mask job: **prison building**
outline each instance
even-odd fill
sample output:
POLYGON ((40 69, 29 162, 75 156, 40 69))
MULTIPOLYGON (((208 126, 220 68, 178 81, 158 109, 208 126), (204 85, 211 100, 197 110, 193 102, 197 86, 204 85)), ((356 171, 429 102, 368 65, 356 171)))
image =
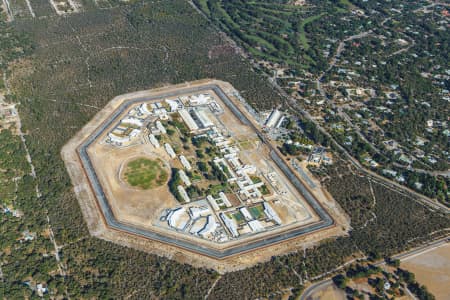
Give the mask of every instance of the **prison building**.
POLYGON ((179 229, 180 230, 184 230, 187 224, 188 219, 184 216, 186 212, 184 208, 180 207, 170 211, 168 215, 167 216, 168 225, 173 228, 179 229))
POLYGON ((228 146, 231 142, 228 140, 222 140, 224 141, 215 142, 215 146, 219 147, 219 148, 228 146))
POLYGON ((183 109, 178 111, 179 115, 180 115, 184 122, 188 127, 191 132, 196 131, 199 129, 198 125, 186 109, 183 109))
POLYGON ((216 143, 220 143, 221 142, 226 141, 225 137, 224 137, 219 133, 220 134, 215 134, 215 135, 211 137, 211 141, 216 145, 216 143))
POLYGON ((225 225, 228 229, 232 235, 234 237, 238 237, 239 235, 237 228, 237 225, 234 219, 231 219, 227 217, 224 213, 221 213, 220 216, 223 221, 225 225))
POLYGON ((212 97, 208 94, 199 94, 197 95, 193 95, 189 97, 189 105, 193 106, 204 105, 208 104, 212 99, 212 97))
POLYGON ((257 171, 255 166, 254 165, 250 165, 246 164, 239 169, 239 170, 244 173, 246 174, 248 173, 252 174, 250 173, 256 173, 256 171, 257 171))
POLYGON ((189 171, 189 170, 193 169, 192 168, 190 163, 185 156, 181 155, 179 157, 180 161, 185 169, 189 171))
POLYGON ((166 134, 166 130, 165 128, 160 121, 156 121, 156 127, 162 134, 166 134))
POLYGON ((187 193, 183 186, 179 185, 178 184, 177 189, 180 195, 185 202, 190 202, 190 198, 187 193))
POLYGON ((253 217, 252 216, 246 207, 243 207, 239 209, 240 211, 247 221, 253 220, 253 217))
POLYGON ((191 181, 190 180, 186 174, 183 170, 179 170, 178 172, 181 180, 182 180, 185 185, 189 187, 191 185, 191 181))
POLYGON ((286 120, 286 117, 285 116, 281 116, 281 117, 278 121, 275 127, 278 128, 280 128, 285 120, 286 120))
POLYGON ((151 143, 155 148, 159 148, 160 146, 159 142, 153 134, 150 134, 149 137, 149 139, 151 143))
POLYGON ((206 128, 214 126, 214 124, 207 115, 205 111, 201 109, 195 109, 194 108, 193 113, 197 119, 201 124, 202 129, 203 128, 206 128))
POLYGON ((133 129, 130 133, 129 135, 130 139, 135 137, 142 131, 138 129, 133 129))
POLYGON ((215 211, 221 210, 220 209, 220 208, 217 203, 215 199, 210 195, 209 194, 206 198, 207 200, 215 211))
POLYGON ((154 114, 162 120, 166 120, 168 119, 167 110, 164 108, 157 108, 153 110, 153 114, 154 114))
POLYGON ((192 219, 196 219, 201 217, 205 215, 209 215, 211 213, 209 208, 206 206, 202 206, 198 207, 190 207, 189 210, 190 214, 192 219))
POLYGON ((208 215, 207 217, 207 221, 205 225, 197 234, 203 237, 207 236, 209 234, 213 233, 216 229, 218 225, 212 215, 208 215))
POLYGON ((229 157, 228 161, 231 166, 233 169, 234 170, 238 169, 242 167, 242 165, 239 159, 240 158, 234 157, 230 158, 229 157))
POLYGON ((276 125, 278 121, 281 116, 281 112, 279 110, 275 109, 274 109, 269 116, 265 124, 267 128, 268 127, 271 128, 275 126, 276 125))
POLYGON ((138 112, 144 115, 151 115, 152 113, 152 111, 148 108, 148 104, 146 103, 142 103, 138 108, 138 112))
POLYGON ((249 222, 248 223, 248 224, 250 228, 253 232, 258 232, 263 230, 264 228, 261 223, 257 220, 253 220, 249 222))
POLYGON ((216 101, 212 101, 208 104, 210 109, 210 110, 215 113, 219 113, 223 112, 222 108, 220 106, 216 101))
POLYGON ((171 112, 175 112, 184 108, 183 104, 182 103, 179 99, 166 99, 165 102, 169 105, 170 109, 171 112))
POLYGON ((141 127, 143 126, 143 120, 138 118, 129 116, 121 120, 121 123, 127 124, 131 124, 136 126, 141 127))
POLYGON ((232 206, 229 200, 225 194, 226 193, 221 192, 220 191, 219 196, 222 201, 227 207, 231 207, 232 206))
POLYGON ((109 133, 108 136, 111 140, 112 142, 117 143, 125 143, 130 141, 130 136, 119 136, 112 134, 114 133, 109 133))
MULTIPOLYGON (((231 160, 238 159, 237 154, 236 152, 232 152, 234 153, 230 153, 224 154, 223 158, 224 156, 224 158, 229 161, 231 160)), ((226 153, 228 148, 225 148, 223 149, 224 151, 225 149, 226 153)))
POLYGON ((278 224, 280 224, 282 223, 281 220, 278 215, 272 207, 268 202, 263 202, 264 212, 269 219, 272 220, 278 224))
POLYGON ((170 157, 171 159, 172 157, 172 159, 176 157, 176 154, 173 149, 171 145, 167 143, 165 143, 164 146, 166 151, 170 157))

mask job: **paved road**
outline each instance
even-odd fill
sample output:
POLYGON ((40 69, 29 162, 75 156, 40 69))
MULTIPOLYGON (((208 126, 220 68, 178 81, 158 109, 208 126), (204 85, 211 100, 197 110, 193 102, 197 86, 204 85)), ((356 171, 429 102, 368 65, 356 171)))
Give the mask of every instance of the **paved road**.
POLYGON ((125 102, 110 116, 108 120, 95 130, 93 134, 87 138, 79 148, 79 155, 107 224, 111 228, 127 232, 156 240, 205 255, 219 259, 256 249, 280 242, 332 226, 334 222, 333 220, 317 201, 306 187, 302 184, 280 156, 271 143, 267 141, 265 137, 247 118, 222 90, 220 87, 214 84, 197 87, 190 87, 180 90, 169 92, 155 96, 141 97, 134 98, 125 102), (119 116, 132 105, 144 101, 149 101, 164 98, 170 98, 181 94, 202 92, 207 90, 213 90, 236 116, 245 124, 250 126, 256 131, 259 136, 271 149, 270 155, 277 165, 285 174, 313 208, 321 220, 313 224, 261 240, 250 242, 231 248, 224 250, 218 250, 212 249, 199 245, 193 241, 181 240, 151 231, 136 227, 131 224, 120 222, 115 218, 106 196, 98 179, 89 156, 86 149, 112 124, 118 121, 119 116))
POLYGON ((420 173, 432 175, 430 176, 441 176, 450 178, 450 169, 445 171, 431 171, 423 169, 418 168, 414 168, 410 166, 406 166, 399 163, 394 162, 393 165, 397 167, 409 170, 420 173))
MULTIPOLYGON (((392 256, 393 259, 405 260, 418 255, 422 253, 441 246, 446 244, 446 243, 450 242, 450 237, 446 237, 427 244, 403 253, 392 256)), ((300 300, 306 300, 319 290, 324 289, 333 284, 332 279, 327 279, 316 283, 312 285, 305 289, 300 298, 300 300)), ((385 264, 384 260, 373 264, 376 266, 380 266, 385 264)))

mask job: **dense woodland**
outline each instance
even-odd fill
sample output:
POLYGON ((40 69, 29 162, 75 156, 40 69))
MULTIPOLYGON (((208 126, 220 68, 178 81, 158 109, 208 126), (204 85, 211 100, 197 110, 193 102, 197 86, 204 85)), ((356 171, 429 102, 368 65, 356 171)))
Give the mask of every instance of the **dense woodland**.
MULTIPOLYGON (((280 102, 279 95, 275 94, 263 77, 259 76, 187 2, 179 0, 159 2, 140 2, 133 5, 104 10, 93 10, 68 16, 30 20, 19 20, 14 23, 15 36, 28 38, 19 39, 23 49, 20 60, 12 61, 20 56, 9 54, 18 45, 13 43, 2 55, 7 55, 9 64, 9 79, 14 95, 10 100, 18 102, 27 144, 37 172, 37 181, 25 174, 19 182, 14 205, 25 213, 20 219, 0 213, 1 230, 0 257, 3 279, 0 283, 0 298, 16 299, 36 294, 24 282, 47 282, 51 293, 77 299, 81 298, 178 299, 202 299, 219 275, 214 271, 196 268, 90 237, 84 222, 67 173, 59 154, 62 146, 100 109, 113 97, 122 93, 208 77, 230 81, 256 109, 268 109, 280 102), (57 242, 61 247, 61 262, 65 275, 61 277, 48 234, 47 213, 57 242), (38 233, 33 241, 19 242, 24 230, 38 233), (35 192, 36 182, 42 194, 38 199, 35 192)), ((279 257, 245 270, 222 275, 210 295, 210 299, 245 299, 274 295, 282 289, 293 288, 299 293, 302 281, 334 268, 357 253, 376 258, 403 250, 439 234, 450 225, 449 219, 420 205, 414 201, 360 177, 341 163, 327 171, 333 180, 325 181, 328 189, 352 219, 353 230, 348 237, 327 240, 313 248, 279 257), (376 203, 372 202, 370 183, 373 187, 376 203)), ((15 165, 14 172, 29 173, 20 139, 11 139, 12 145, 0 148, 0 160, 15 165), (11 154, 10 148, 19 149, 11 154)), ((1 36, 13 29, 3 24, 1 36)))

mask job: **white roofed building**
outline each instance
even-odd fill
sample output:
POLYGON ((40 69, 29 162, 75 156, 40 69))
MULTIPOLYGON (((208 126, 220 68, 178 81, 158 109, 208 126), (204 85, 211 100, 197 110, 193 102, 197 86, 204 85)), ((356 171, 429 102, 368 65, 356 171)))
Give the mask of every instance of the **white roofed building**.
POLYGON ((275 126, 276 125, 278 121, 281 116, 281 112, 279 110, 275 109, 274 109, 269 116, 265 124, 266 126, 270 128, 275 126))
POLYGON ((191 184, 191 182, 189 178, 183 170, 180 170, 178 171, 181 179, 186 186, 190 186, 191 184))
POLYGON ((264 228, 261 223, 257 220, 253 220, 249 222, 248 223, 248 224, 251 230, 254 232, 262 231, 264 228))
POLYGON ((166 130, 165 128, 160 121, 156 121, 156 127, 162 134, 166 134, 166 130))
POLYGON ((210 195, 209 194, 206 198, 207 200, 215 211, 221 210, 220 209, 220 208, 215 199, 210 195))
POLYGON ((176 154, 173 149, 171 145, 167 143, 165 143, 164 146, 166 151, 170 157, 171 159, 172 157, 172 159, 176 157, 176 154))
POLYGON ((112 142, 117 143, 125 143, 130 141, 130 136, 118 136, 111 133, 109 133, 108 136, 111 140, 112 142))
POLYGON ((150 109, 149 108, 147 103, 142 103, 138 108, 139 113, 143 114, 144 115, 148 115, 152 114, 152 110, 150 109))
POLYGON ((200 236, 204 237, 214 232, 218 226, 218 225, 215 220, 215 219, 212 215, 208 215, 206 224, 205 225, 198 233, 200 236))
POLYGON ((232 206, 224 192, 219 192, 219 196, 222 201, 227 207, 231 207, 232 206))
POLYGON ((141 131, 138 129, 134 129, 130 132, 129 136, 131 140, 133 138, 137 136, 138 136, 141 131))
POLYGON ((245 218, 247 220, 253 220, 253 217, 252 216, 246 207, 243 207, 239 209, 242 214, 245 218))
POLYGON ((159 148, 160 146, 159 142, 153 134, 150 134, 149 137, 149 139, 151 143, 155 148, 159 148))
POLYGON ((171 112, 175 112, 184 108, 184 106, 180 100, 176 99, 170 100, 172 99, 166 99, 165 102, 170 106, 170 110, 171 112))
POLYGON ((194 106, 200 105, 204 105, 208 104, 211 100, 213 100, 211 96, 208 94, 199 94, 197 95, 193 95, 189 97, 189 105, 194 106))
POLYGON ((171 210, 167 216, 168 225, 173 228, 180 229, 178 230, 183 230, 186 226, 189 219, 187 214, 185 208, 181 207, 171 210))
POLYGON ((167 120, 168 118, 167 110, 164 108, 157 108, 159 109, 155 109, 154 108, 153 113, 156 115, 162 120, 167 120))
POLYGON ((281 116, 278 121, 276 125, 276 128, 280 128, 283 124, 283 123, 286 119, 286 118, 285 116, 281 116))
POLYGON ((198 109, 194 109, 193 112, 195 116, 201 124, 203 128, 206 128, 214 126, 214 124, 207 115, 205 111, 201 109, 197 108, 198 109))
POLYGON ((131 124, 136 126, 141 127, 143 126, 143 120, 135 117, 129 116, 121 120, 121 123, 127 124, 131 124))
POLYGON ((228 229, 232 235, 234 237, 238 237, 239 235, 237 228, 237 224, 236 224, 235 220, 228 217, 223 213, 221 213, 220 216, 223 221, 225 225, 228 229))
POLYGON ((186 109, 183 109, 178 111, 179 115, 180 115, 184 122, 188 127, 191 132, 194 131, 198 130, 199 128, 197 124, 190 114, 186 109))
POLYGON ((263 202, 264 210, 264 212, 268 218, 274 221, 278 224, 280 224, 282 223, 281 220, 278 215, 272 207, 268 202, 263 202))
POLYGON ((178 184, 177 189, 180 195, 183 199, 186 202, 190 202, 190 198, 183 186, 179 185, 178 184))
POLYGON ((210 209, 206 206, 199 206, 201 207, 193 206, 195 207, 190 207, 189 209, 192 219, 196 219, 203 216, 207 215, 211 213, 210 209))
POLYGON ((185 169, 189 171, 189 170, 193 169, 192 168, 190 163, 185 156, 181 155, 179 157, 180 161, 185 169))

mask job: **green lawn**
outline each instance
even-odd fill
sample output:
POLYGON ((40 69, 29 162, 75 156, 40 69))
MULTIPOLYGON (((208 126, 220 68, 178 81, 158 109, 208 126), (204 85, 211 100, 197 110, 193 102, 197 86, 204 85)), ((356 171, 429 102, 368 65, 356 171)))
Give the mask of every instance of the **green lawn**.
POLYGON ((321 13, 321 14, 309 17, 303 20, 300 24, 299 32, 300 34, 299 38, 302 45, 303 45, 304 49, 309 49, 309 45, 308 40, 306 36, 305 27, 307 24, 315 21, 321 18, 325 13, 321 13))
POLYGON ((160 160, 152 160, 144 158, 140 158, 132 161, 128 163, 124 176, 127 183, 134 187, 138 187, 144 189, 148 189, 157 187, 162 185, 166 182, 168 178, 168 174, 166 170, 164 170, 163 162, 160 160))
POLYGON ((263 217, 264 217, 264 210, 262 206, 263 205, 258 205, 248 208, 248 209, 250 213, 253 217, 255 219, 259 219, 263 217))
POLYGON ((245 222, 245 219, 243 215, 238 211, 234 212, 231 215, 236 221, 238 225, 240 225, 245 222))
POLYGON ((259 188, 262 194, 262 195, 266 195, 270 194, 270 191, 266 185, 265 183, 264 185, 263 185, 259 188))
POLYGON ((254 175, 250 175, 250 178, 254 184, 256 184, 262 181, 258 176, 254 175))

